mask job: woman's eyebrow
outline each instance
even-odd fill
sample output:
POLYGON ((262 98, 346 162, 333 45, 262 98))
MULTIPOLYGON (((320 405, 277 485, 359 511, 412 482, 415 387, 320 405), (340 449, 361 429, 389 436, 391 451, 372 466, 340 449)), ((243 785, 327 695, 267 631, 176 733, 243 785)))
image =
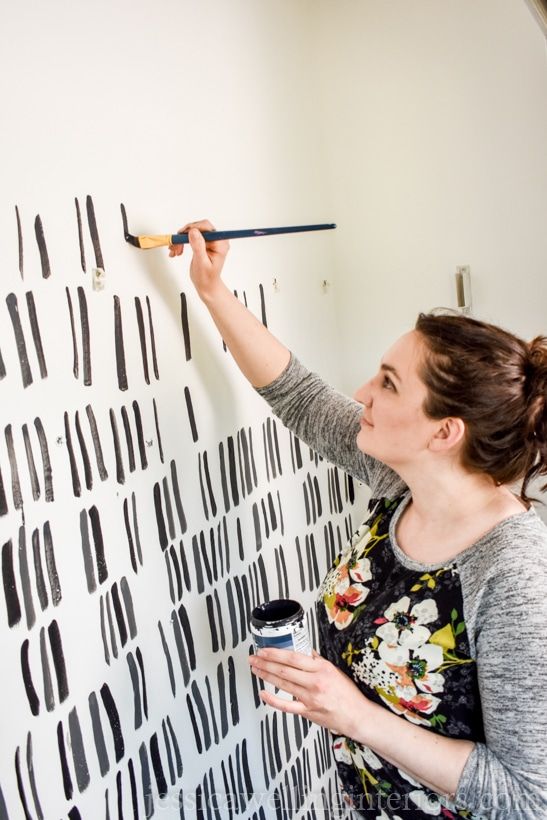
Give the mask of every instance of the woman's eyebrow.
POLYGON ((386 363, 382 363, 381 365, 381 369, 382 371, 386 371, 392 374, 401 382, 401 378, 398 373, 395 367, 391 365, 386 363))

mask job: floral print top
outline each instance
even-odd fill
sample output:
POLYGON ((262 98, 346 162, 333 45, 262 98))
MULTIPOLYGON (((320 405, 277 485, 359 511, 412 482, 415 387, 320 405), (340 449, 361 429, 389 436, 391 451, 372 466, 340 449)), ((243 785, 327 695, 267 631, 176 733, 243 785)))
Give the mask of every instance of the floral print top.
MULTIPOLYGON (((322 652, 329 660, 350 675, 368 698, 384 705, 403 718, 433 731, 460 738, 483 740, 482 720, 475 664, 470 655, 465 623, 462 617, 462 597, 458 570, 453 563, 430 573, 412 570, 399 563, 390 545, 389 524, 403 496, 396 499, 373 499, 369 505, 370 515, 335 561, 320 589, 317 606, 322 652)), ((349 738, 335 737, 334 752, 342 782, 354 809, 364 817, 417 819, 435 815, 448 818, 473 816, 415 781, 406 773, 349 738)))

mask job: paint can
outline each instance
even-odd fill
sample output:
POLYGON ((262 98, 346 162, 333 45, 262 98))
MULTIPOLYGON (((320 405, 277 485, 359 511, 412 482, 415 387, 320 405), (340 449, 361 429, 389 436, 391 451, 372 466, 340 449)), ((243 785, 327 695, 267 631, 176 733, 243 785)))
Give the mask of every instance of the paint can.
POLYGON ((250 629, 253 639, 255 650, 265 647, 286 649, 312 655, 312 648, 307 623, 306 615, 300 603, 291 599, 279 599, 264 603, 253 609, 251 616, 250 629))

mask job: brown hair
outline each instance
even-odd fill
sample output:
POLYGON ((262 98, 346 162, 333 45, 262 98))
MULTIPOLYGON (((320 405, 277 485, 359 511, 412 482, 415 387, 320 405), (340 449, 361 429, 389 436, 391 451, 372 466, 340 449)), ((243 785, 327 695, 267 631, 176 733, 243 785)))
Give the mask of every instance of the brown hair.
POLYGON ((461 456, 464 466, 471 470, 488 474, 496 483, 505 484, 522 479, 521 498, 526 502, 531 501, 526 493, 529 482, 535 477, 547 475, 547 337, 539 336, 529 343, 494 325, 459 314, 451 315, 420 314, 415 327, 424 339, 426 350, 420 374, 428 390, 423 410, 429 418, 459 417, 466 423, 466 434, 461 456))

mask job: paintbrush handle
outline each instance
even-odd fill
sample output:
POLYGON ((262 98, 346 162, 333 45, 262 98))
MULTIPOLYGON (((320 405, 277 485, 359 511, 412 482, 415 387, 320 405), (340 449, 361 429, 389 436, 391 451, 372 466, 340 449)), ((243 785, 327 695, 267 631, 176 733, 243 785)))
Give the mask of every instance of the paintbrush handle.
MULTIPOLYGON (((209 242, 226 239, 266 236, 270 235, 312 231, 334 229, 337 225, 330 223, 328 224, 321 224, 279 227, 234 230, 224 231, 203 231, 202 233, 205 240, 209 242)), ((180 233, 171 236, 171 244, 188 244, 188 233, 180 233)))

